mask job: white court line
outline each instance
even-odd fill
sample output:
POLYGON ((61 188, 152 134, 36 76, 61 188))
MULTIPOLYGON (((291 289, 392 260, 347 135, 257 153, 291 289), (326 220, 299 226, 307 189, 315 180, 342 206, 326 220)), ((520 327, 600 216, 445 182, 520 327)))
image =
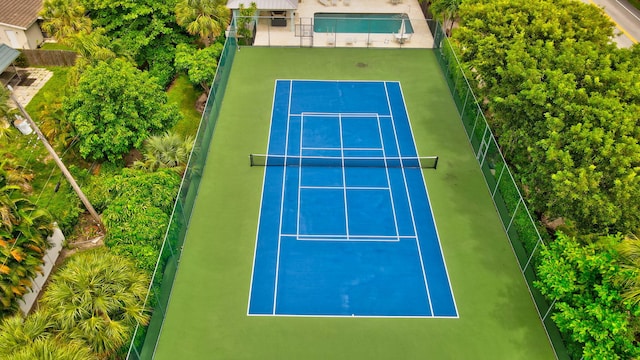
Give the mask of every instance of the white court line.
MULTIPOLYGON (((301 112, 303 113, 290 114, 290 116, 299 116, 320 117, 338 117, 343 113, 327 112, 301 112)), ((345 117, 374 117, 378 115, 375 113, 344 113, 345 117)))
MULTIPOLYGON (((350 235, 348 239, 355 238, 353 239, 366 238, 374 238, 395 239, 414 239, 417 237, 414 235, 397 235, 399 236, 393 235, 350 235)), ((279 236, 287 237, 291 237, 312 238, 318 238, 322 237, 331 238, 346 238, 344 234, 303 234, 299 236, 298 234, 293 234, 283 233, 279 236)))
MULTIPOLYGON (((341 148, 333 147, 302 147, 302 150, 336 150, 334 151, 342 150, 341 148)), ((345 148, 345 150, 354 151, 384 151, 384 149, 382 148, 352 148, 348 147, 350 148, 345 148)))
POLYGON ((614 0, 623 8, 632 16, 639 21, 640 21, 640 18, 637 16, 629 9, 622 3, 618 0, 614 0))
POLYGON ((377 242, 385 243, 389 242, 393 242, 395 243, 400 241, 400 239, 372 238, 319 238, 321 237, 315 238, 311 238, 302 237, 295 239, 298 241, 306 241, 329 242, 349 242, 354 243, 377 242))
MULTIPOLYGON (((262 213, 262 206, 264 195, 267 167, 265 167, 263 175, 263 185, 261 193, 260 203, 256 233, 256 239, 254 249, 254 253, 249 292, 249 300, 247 306, 247 315, 250 315, 251 298, 254 275, 255 275, 255 267, 258 248, 259 235, 260 221, 262 213)), ((274 90, 272 101, 272 107, 269 128, 268 134, 267 151, 264 153, 268 153, 269 146, 271 142, 271 131, 275 107, 275 103, 276 91, 274 90)), ((281 80, 276 80, 274 86, 276 89, 278 81, 283 81, 281 80)))
MULTIPOLYGON (((430 311, 432 315, 434 314, 433 309, 426 273, 419 241, 417 229, 415 221, 415 217, 413 211, 412 203, 409 191, 405 172, 405 168, 401 168, 403 179, 404 185, 412 221, 414 232, 416 235, 416 243, 421 267, 423 274, 423 279, 429 303, 430 311)), ((397 150, 400 157, 401 155, 401 151, 399 145, 395 123, 393 116, 392 115, 391 121, 397 150)), ((385 81, 384 87, 390 114, 394 115, 393 114, 390 101, 388 91, 387 84, 385 81)), ((417 156, 417 150, 416 153, 417 156)))
MULTIPOLYGON (((448 269, 446 262, 446 257, 444 256, 443 249, 439 234, 437 225, 431 204, 428 188, 426 185, 426 180, 424 177, 424 172, 421 170, 421 174, 426 195, 429 206, 432 221, 436 234, 436 238, 438 242, 438 246, 446 275, 451 296, 454 304, 454 308, 456 313, 456 318, 459 318, 459 314, 452 286, 451 280, 449 276, 448 269)), ((398 82, 399 87, 404 107, 405 112, 411 133, 411 138, 413 142, 414 147, 416 151, 416 157, 418 154, 417 149, 417 145, 413 136, 413 131, 407 108, 405 99, 402 88, 400 83, 398 82)))
MULTIPOLYGON (((276 305, 278 289, 279 266, 280 258, 281 241, 281 237, 279 237, 276 255, 275 277, 274 281, 274 285, 273 304, 272 312, 275 316, 276 310, 276 305)), ((280 211, 279 228, 279 233, 283 232, 282 231, 283 215, 285 195, 285 190, 287 167, 284 167, 283 172, 282 184, 281 201, 280 211)), ((290 123, 290 119, 289 114, 291 105, 292 91, 292 83, 291 81, 290 88, 287 115, 287 122, 285 138, 285 147, 284 152, 286 156, 288 149, 289 133, 290 123)))
POLYGON ((300 186, 301 189, 341 189, 345 188, 348 190, 388 190, 391 188, 387 187, 365 187, 351 186, 347 187, 333 186, 300 186))
POLYGON ((339 126, 340 144, 341 148, 342 166, 342 174, 343 186, 344 190, 343 192, 344 198, 345 220, 345 225, 347 239, 349 236, 349 227, 348 214, 347 193, 346 174, 344 160, 344 146, 342 126, 342 116, 338 114, 339 126))
POLYGON ((459 317, 447 316, 433 316, 417 315, 413 316, 409 315, 400 316, 392 315, 314 315, 284 314, 250 314, 247 316, 264 317, 293 317, 316 318, 373 318, 377 319, 379 318, 402 319, 446 319, 457 318, 459 317))
MULTIPOLYGON (((300 219, 301 197, 301 192, 302 186, 301 188, 302 170, 302 161, 300 161, 300 165, 298 168, 298 182, 297 197, 297 201, 296 208, 297 206, 296 229, 296 233, 300 234, 299 233, 300 225, 300 219)), ((302 157, 303 136, 304 120, 304 116, 300 116, 300 142, 299 144, 300 148, 299 152, 302 157)))
POLYGON ((390 181, 389 169, 387 160, 386 156, 386 152, 384 149, 384 141, 381 127, 379 118, 376 118, 377 124, 380 140, 381 145, 383 149, 383 156, 385 167, 386 176, 387 182, 389 189, 389 195, 391 203, 395 229, 396 235, 399 235, 399 231, 397 218, 397 214, 395 210, 395 206, 394 201, 393 192, 390 181))

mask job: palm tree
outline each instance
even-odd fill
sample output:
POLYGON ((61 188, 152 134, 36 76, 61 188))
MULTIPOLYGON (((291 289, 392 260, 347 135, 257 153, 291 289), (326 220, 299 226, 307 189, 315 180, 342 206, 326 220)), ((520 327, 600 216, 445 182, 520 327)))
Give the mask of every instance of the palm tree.
POLYGON ((444 28, 449 21, 450 23, 449 28, 446 34, 450 35, 452 29, 456 18, 458 14, 459 8, 463 0, 433 0, 432 5, 433 12, 437 14, 442 15, 443 20, 442 24, 444 28))
POLYGON ((621 267, 623 270, 620 274, 620 281, 622 284, 624 289, 623 294, 624 299, 636 304, 640 303, 640 239, 636 236, 632 234, 627 236, 617 245, 616 249, 621 257, 621 267))
POLYGON ((161 136, 152 136, 145 141, 144 149, 145 151, 143 155, 144 161, 138 161, 134 163, 134 168, 145 169, 150 171, 154 171, 160 168, 171 168, 182 174, 186 167, 194 142, 193 136, 189 136, 184 139, 179 135, 175 133, 166 133, 161 136))
POLYGON ((49 336, 53 325, 49 313, 42 311, 38 311, 25 318, 19 315, 15 315, 4 319, 0 325, 0 355, 3 358, 17 352, 22 348, 27 346, 34 341, 43 339, 49 336))
POLYGON ((92 24, 90 19, 86 14, 86 10, 78 0, 45 0, 43 6, 40 16, 45 20, 42 25, 42 29, 59 41, 66 42, 71 35, 81 32, 91 33, 92 24))
POLYGON ((64 112, 62 104, 62 98, 59 94, 47 91, 44 95, 44 101, 39 104, 37 110, 37 117, 40 121, 39 127, 41 131, 50 142, 61 148, 66 148, 71 142, 75 134, 75 130, 73 126, 67 119, 64 112))
POLYGON ((18 314, 7 318, 0 324, 0 357, 7 360, 40 359, 73 360, 98 359, 83 342, 74 340, 68 341, 55 337, 55 329, 50 310, 40 310, 24 318, 18 314))
POLYGON ((16 352, 2 358, 8 360, 31 360, 35 359, 68 360, 96 360, 100 359, 84 344, 78 341, 59 341, 53 338, 49 337, 48 338, 38 339, 30 343, 16 352))
POLYGON ((228 25, 230 21, 230 11, 225 4, 226 2, 214 0, 180 0, 176 6, 176 22, 181 26, 185 27, 188 33, 192 35, 199 35, 204 45, 209 46, 215 38, 221 35, 228 25))
POLYGON ((0 163, 0 178, 3 178, 7 185, 18 186, 20 191, 24 194, 30 194, 33 189, 31 182, 34 178, 33 173, 22 165, 13 157, 7 157, 0 163))
POLYGON ((52 279, 51 284, 42 298, 41 305, 54 310, 52 317, 56 328, 60 330, 60 335, 69 339, 83 340, 99 357, 106 357, 111 355, 127 342, 136 323, 147 324, 148 316, 143 310, 143 304, 147 292, 148 280, 147 276, 141 272, 128 260, 102 249, 76 254, 52 279))

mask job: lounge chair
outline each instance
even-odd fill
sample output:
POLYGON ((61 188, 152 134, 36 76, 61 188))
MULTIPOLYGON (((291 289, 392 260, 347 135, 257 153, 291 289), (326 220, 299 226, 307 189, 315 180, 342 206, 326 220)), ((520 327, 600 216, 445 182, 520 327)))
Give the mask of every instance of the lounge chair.
POLYGON ((343 3, 345 6, 349 6, 351 1, 352 0, 343 0, 343 3))
POLYGON ((325 6, 331 6, 330 0, 318 0, 318 2, 325 6))
POLYGON ((397 33, 394 33, 394 37, 397 42, 401 44, 403 44, 411 39, 411 34, 407 34, 405 33, 401 34, 397 33))

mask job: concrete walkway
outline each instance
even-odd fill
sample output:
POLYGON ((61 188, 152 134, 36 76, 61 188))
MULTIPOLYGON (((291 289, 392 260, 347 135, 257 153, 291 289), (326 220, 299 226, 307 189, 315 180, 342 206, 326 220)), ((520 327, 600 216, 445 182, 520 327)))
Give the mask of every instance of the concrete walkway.
POLYGON ((22 106, 26 106, 53 75, 53 72, 43 68, 19 68, 19 72, 22 78, 21 83, 31 83, 28 85, 13 85, 13 94, 22 106), (24 73, 28 74, 25 79, 24 73))

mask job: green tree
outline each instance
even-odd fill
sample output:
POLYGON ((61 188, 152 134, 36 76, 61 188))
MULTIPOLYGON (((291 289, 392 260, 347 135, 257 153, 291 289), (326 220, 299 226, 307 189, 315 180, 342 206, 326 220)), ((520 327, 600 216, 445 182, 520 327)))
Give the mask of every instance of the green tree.
MULTIPOLYGON (((244 3, 240 3, 240 6, 238 10, 237 25, 237 31, 240 36, 246 41, 252 37, 252 33, 256 24, 254 17, 258 11, 256 2, 251 2, 249 7, 245 7, 244 3)), ((249 43, 244 43, 247 45, 252 45, 249 43)))
POLYGON ((167 97, 160 86, 145 72, 140 71, 127 61, 117 59, 110 62, 101 62, 86 69, 81 76, 76 93, 65 99, 63 107, 71 123, 75 128, 79 137, 79 151, 84 158, 117 160, 132 148, 139 148, 148 136, 162 131, 171 126, 181 117, 175 106, 167 104, 167 97))
POLYGON ((147 324, 149 316, 144 312, 143 302, 147 293, 148 279, 146 275, 136 269, 130 261, 102 249, 75 254, 52 278, 51 283, 42 298, 41 305, 46 309, 51 310, 51 318, 59 335, 66 339, 78 340, 86 343, 98 357, 107 357, 112 355, 129 340, 136 323, 147 324))
POLYGON ((44 0, 43 8, 39 15, 45 20, 42 25, 42 29, 59 41, 66 42, 70 36, 79 33, 87 33, 91 32, 92 24, 90 18, 86 16, 86 10, 78 0, 44 0))
POLYGON ((230 11, 226 6, 224 1, 216 0, 179 0, 175 9, 177 23, 185 28, 189 34, 198 35, 205 46, 209 46, 215 38, 221 35, 229 24, 230 20, 230 11))
POLYGON ((177 70, 182 71, 186 71, 190 81, 192 84, 201 86, 208 93, 214 79, 217 68, 217 62, 223 50, 223 44, 216 43, 204 49, 196 49, 195 47, 185 44, 178 45, 176 49, 175 64, 177 70))
POLYGON ((16 112, 13 108, 9 106, 10 99, 8 90, 4 86, 0 86, 0 140, 5 139, 13 132, 13 128, 11 127, 11 123, 13 116, 16 112))
POLYGON ((120 56, 125 56, 135 61, 138 68, 148 70, 156 78, 162 87, 168 85, 174 77, 173 59, 176 44, 192 42, 192 40, 176 22, 175 13, 176 0, 157 1, 153 0, 81 0, 89 12, 95 27, 104 30, 104 35, 110 40, 101 44, 120 56))
POLYGON ((166 133, 161 136, 152 136, 145 141, 143 156, 143 161, 137 161, 133 167, 149 170, 147 171, 155 171, 160 168, 170 168, 182 174, 186 168, 187 163, 194 143, 194 138, 190 136, 186 138, 182 138, 178 133, 166 133))
POLYGON ((75 130, 72 125, 68 120, 64 112, 62 104, 63 100, 61 96, 52 92, 46 92, 44 95, 44 101, 38 104, 36 117, 39 121, 38 125, 43 134, 50 142, 58 147, 58 149, 63 149, 70 145, 75 135, 75 130))
POLYGON ((631 318, 640 315, 638 306, 623 300, 621 287, 617 283, 617 279, 623 271, 618 264, 618 255, 614 248, 619 239, 614 237, 604 238, 594 243, 581 243, 576 239, 559 233, 557 239, 541 249, 541 263, 538 267, 539 280, 535 284, 543 294, 553 301, 555 311, 552 316, 559 329, 565 336, 569 350, 574 358, 595 359, 630 359, 640 354, 640 349, 634 343, 634 337, 630 324, 631 318))
POLYGON ((98 209, 103 209, 102 216, 108 232, 104 243, 115 253, 132 259, 137 267, 151 273, 154 269, 169 221, 181 179, 177 173, 170 169, 159 169, 153 172, 124 168, 118 175, 96 179, 90 191, 89 196, 98 209))
POLYGON ((19 186, 10 184, 6 171, 0 167, 0 315, 12 313, 18 308, 17 302, 28 290, 31 284, 31 280, 40 272, 44 254, 49 245, 47 238, 52 232, 52 220, 48 212, 39 208, 24 196, 19 186))
POLYGON ((460 6, 462 4, 462 0, 433 0, 431 8, 434 13, 442 16, 442 24, 445 28, 448 21, 449 24, 448 34, 449 32, 450 34, 456 19, 457 18, 460 6))
POLYGON ((573 221, 582 232, 629 232, 639 227, 640 217, 635 198, 640 195, 639 180, 636 175, 639 169, 637 117, 640 96, 634 89, 640 78, 631 51, 616 48, 610 41, 613 31, 612 24, 598 8, 577 2, 562 0, 552 2, 547 0, 483 1, 464 2, 460 8, 461 25, 453 37, 467 73, 480 99, 504 153, 516 170, 516 176, 523 184, 534 211, 549 217, 564 217, 573 221))

